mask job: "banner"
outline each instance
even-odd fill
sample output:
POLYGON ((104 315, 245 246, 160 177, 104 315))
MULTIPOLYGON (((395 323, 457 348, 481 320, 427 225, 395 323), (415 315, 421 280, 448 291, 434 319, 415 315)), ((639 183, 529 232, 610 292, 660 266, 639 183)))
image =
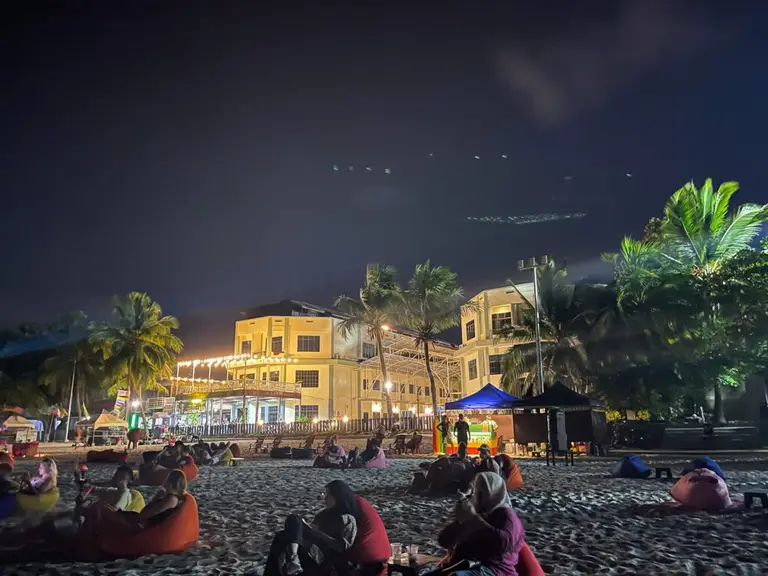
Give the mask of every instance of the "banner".
POLYGON ((127 410, 127 406, 130 396, 130 392, 127 390, 118 390, 115 402, 115 405, 112 414, 122 419, 126 419, 127 410))

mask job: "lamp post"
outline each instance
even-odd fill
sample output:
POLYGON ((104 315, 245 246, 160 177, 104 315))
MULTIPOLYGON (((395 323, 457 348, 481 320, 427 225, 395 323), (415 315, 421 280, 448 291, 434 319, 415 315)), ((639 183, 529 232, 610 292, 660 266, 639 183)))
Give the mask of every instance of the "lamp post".
POLYGON ((539 393, 544 393, 543 376, 543 366, 541 348, 540 325, 540 311, 538 287, 538 275, 537 270, 539 266, 547 265, 549 261, 548 256, 544 255, 539 261, 534 257, 529 259, 527 265, 524 260, 518 260, 518 269, 521 271, 533 271, 534 297, 535 323, 536 356, 537 360, 537 374, 539 393))

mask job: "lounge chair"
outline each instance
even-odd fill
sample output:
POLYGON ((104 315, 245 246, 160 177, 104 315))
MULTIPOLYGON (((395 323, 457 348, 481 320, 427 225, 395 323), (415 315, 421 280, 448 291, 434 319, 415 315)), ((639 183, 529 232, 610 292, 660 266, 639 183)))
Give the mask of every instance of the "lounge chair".
POLYGON ((408 454, 410 450, 410 454, 418 454, 420 450, 420 446, 423 439, 423 435, 417 435, 413 437, 406 443, 404 453, 408 454))
POLYGON ((264 453, 267 453, 280 447, 280 446, 282 442, 282 437, 283 436, 279 435, 275 437, 271 446, 267 448, 264 448, 264 453))
POLYGON ((396 436, 396 437, 394 442, 390 444, 389 450, 391 453, 400 454, 404 453, 406 450, 406 434, 400 434, 396 436))

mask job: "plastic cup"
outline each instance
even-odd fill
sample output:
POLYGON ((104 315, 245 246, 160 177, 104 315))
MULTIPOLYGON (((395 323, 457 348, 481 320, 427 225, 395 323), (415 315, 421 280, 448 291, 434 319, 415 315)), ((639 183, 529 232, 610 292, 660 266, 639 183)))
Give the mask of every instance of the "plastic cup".
POLYGON ((390 563, 396 564, 399 563, 401 554, 401 543, 391 543, 391 559, 390 563))
POLYGON ((412 544, 408 546, 408 561, 410 565, 416 565, 418 556, 418 545, 412 544))

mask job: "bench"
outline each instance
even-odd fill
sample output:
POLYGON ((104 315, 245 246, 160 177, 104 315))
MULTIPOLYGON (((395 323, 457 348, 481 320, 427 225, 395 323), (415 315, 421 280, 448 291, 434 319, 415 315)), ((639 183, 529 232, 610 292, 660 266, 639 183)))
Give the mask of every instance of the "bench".
POLYGON ((655 478, 657 479, 661 479, 662 477, 662 473, 666 473, 666 478, 671 479, 673 478, 671 468, 667 467, 655 467, 655 478))
POLYGON ((762 492, 753 491, 751 492, 744 492, 744 503, 745 509, 750 509, 754 498, 759 498, 764 509, 768 509, 768 493, 762 492))
POLYGON ((245 460, 245 458, 239 457, 232 457, 231 460, 232 466, 238 466, 240 462, 245 460))

